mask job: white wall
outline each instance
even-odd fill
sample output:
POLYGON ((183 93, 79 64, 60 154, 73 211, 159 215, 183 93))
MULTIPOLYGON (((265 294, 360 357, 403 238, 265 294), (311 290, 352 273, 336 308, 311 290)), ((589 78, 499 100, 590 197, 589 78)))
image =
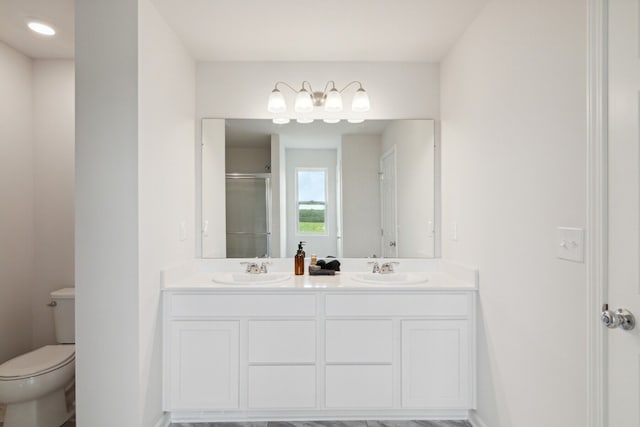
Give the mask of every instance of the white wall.
POLYGON ((442 149, 443 257, 480 267, 480 299, 478 357, 478 416, 490 427, 586 426, 586 384, 585 265, 555 259, 555 226, 585 226, 586 82, 586 2, 579 0, 531 0, 521 1, 495 0, 490 2, 448 55, 442 66, 442 149), (457 222, 458 240, 452 242, 448 231, 457 222))
POLYGON ((272 198, 271 205, 271 253, 271 257, 281 257, 281 239, 280 235, 281 225, 281 211, 280 207, 281 201, 281 182, 280 139, 279 135, 271 135, 271 183, 272 198))
POLYGON ((77 2, 76 7, 76 209, 75 247, 76 251, 76 384, 77 424, 82 426, 105 427, 113 425, 114 407, 121 426, 133 427, 141 424, 140 367, 139 259, 138 172, 138 1, 115 0, 107 2, 77 2))
POLYGON ((194 149, 195 65, 149 1, 116 0, 109 2, 83 2, 76 7, 76 217, 77 419, 79 425, 111 426, 116 415, 118 424, 125 426, 154 426, 161 416, 161 335, 159 327, 160 269, 186 261, 194 257, 194 149), (185 239, 181 235, 181 222, 186 230, 185 239))
POLYGON ((34 60, 33 65, 34 139, 34 161, 35 193, 34 198, 35 216, 34 220, 35 232, 35 262, 34 271, 35 277, 32 296, 33 330, 33 348, 55 342, 55 333, 52 321, 51 308, 46 306, 51 291, 61 288, 74 286, 74 104, 74 62, 70 60, 34 60))
POLYGON ((342 202, 343 228, 342 240, 344 255, 348 257, 370 257, 375 253, 378 257, 382 256, 380 232, 380 194, 379 165, 381 150, 381 139, 379 135, 343 135, 342 140, 342 189, 343 193, 342 202))
POLYGON ((207 223, 207 231, 203 233, 200 240, 202 245, 202 256, 206 258, 224 258, 226 254, 226 218, 225 163, 225 122, 221 119, 209 119, 202 121, 202 148, 201 155, 196 154, 196 158, 201 160, 202 168, 201 187, 197 186, 195 191, 202 191, 202 209, 201 220, 202 224, 207 223))
POLYGON ((192 260, 195 252, 195 175, 194 171, 195 107, 195 64, 178 39, 149 0, 139 0, 139 114, 138 153, 139 257, 140 385, 142 416, 139 426, 154 426, 161 414, 162 392, 162 371, 160 270, 192 260))
MULTIPOLYGON (((267 99, 276 81, 284 81, 296 87, 304 80, 310 81, 314 90, 322 90, 325 83, 329 80, 335 80, 337 85, 341 87, 354 80, 361 81, 371 100, 371 110, 366 114, 369 119, 384 119, 439 118, 439 64, 426 63, 362 62, 208 62, 197 64, 197 117, 234 118, 272 118, 271 114, 266 110, 267 99)), ((293 92, 283 88, 283 93, 292 102, 293 92)), ((345 98, 353 95, 355 88, 345 91, 345 98)))
POLYGON ((270 173, 270 169, 266 167, 271 164, 271 147, 233 147, 235 148, 226 147, 225 152, 225 169, 226 173, 270 173))
POLYGON ((395 145, 398 167, 397 172, 397 213, 398 233, 397 240, 399 257, 435 257, 435 239, 434 232, 435 212, 435 191, 434 120, 403 120, 401 121, 392 121, 385 129, 382 135, 382 146, 381 153, 385 153, 395 145))
POLYGON ((12 357, 43 345, 56 343, 51 310, 47 305, 50 291, 74 285, 74 199, 74 62, 69 60, 32 60, 0 42, 0 85, 4 100, 0 114, 0 140, 2 144, 0 190, 3 207, 0 213, 2 241, 0 256, 0 363, 12 357))
POLYGON ((33 114, 32 64, 30 59, 1 42, 0 43, 0 206, 0 296, 0 363, 31 349, 32 334, 31 295, 34 278, 34 218, 33 199, 34 195, 33 136, 33 114))

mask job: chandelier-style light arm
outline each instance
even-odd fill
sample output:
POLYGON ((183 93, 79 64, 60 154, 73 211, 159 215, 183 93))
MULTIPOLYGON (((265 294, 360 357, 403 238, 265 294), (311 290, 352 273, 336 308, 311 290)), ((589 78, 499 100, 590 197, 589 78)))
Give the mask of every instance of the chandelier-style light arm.
POLYGON ((336 81, 331 80, 327 82, 323 91, 323 95, 326 95, 329 88, 329 84, 330 85, 332 86, 331 90, 336 89, 335 82, 336 81))
POLYGON ((297 90, 287 83, 283 81, 279 81, 275 83, 274 89, 278 90, 278 85, 281 84, 286 86, 292 90, 292 91, 297 93, 299 91, 297 90))
POLYGON ((363 89, 362 85, 360 81, 352 81, 342 88, 339 92, 341 93, 345 91, 346 89, 355 84, 357 84, 359 85, 359 89, 363 89))

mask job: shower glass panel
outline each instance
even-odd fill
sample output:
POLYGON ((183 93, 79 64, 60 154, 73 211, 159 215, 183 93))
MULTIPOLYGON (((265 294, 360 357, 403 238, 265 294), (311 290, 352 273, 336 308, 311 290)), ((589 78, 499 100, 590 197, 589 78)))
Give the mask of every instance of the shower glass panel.
POLYGON ((271 234, 270 201, 271 197, 270 174, 226 174, 226 249, 228 258, 243 258, 266 257, 271 256, 270 238, 271 234))

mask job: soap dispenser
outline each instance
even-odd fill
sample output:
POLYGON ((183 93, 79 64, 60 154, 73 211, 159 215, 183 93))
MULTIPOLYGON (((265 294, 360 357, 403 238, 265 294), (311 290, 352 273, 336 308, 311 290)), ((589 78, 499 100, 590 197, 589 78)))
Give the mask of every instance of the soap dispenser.
POLYGON ((294 258, 294 271, 295 275, 304 275, 304 265, 305 253, 303 249, 303 244, 306 242, 300 241, 299 243, 297 252, 294 258))

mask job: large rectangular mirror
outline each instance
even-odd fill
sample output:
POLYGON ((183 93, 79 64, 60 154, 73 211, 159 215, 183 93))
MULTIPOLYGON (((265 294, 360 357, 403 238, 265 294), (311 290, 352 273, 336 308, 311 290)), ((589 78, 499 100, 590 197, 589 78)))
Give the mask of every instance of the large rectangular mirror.
POLYGON ((309 124, 291 123, 277 126, 270 120, 248 119, 202 119, 202 254, 204 258, 290 257, 295 254, 298 242, 304 241, 307 255, 314 253, 321 257, 396 257, 433 258, 436 252, 436 149, 433 120, 371 120, 356 124, 345 122, 330 124, 319 121, 309 124))

